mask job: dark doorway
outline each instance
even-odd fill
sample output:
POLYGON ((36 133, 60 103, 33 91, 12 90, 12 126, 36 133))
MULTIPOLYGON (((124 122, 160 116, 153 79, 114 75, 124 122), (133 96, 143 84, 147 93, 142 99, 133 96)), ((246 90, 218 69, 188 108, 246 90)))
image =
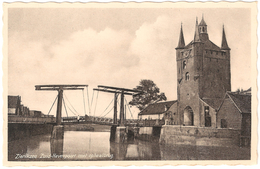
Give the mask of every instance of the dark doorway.
POLYGON ((193 126, 194 124, 194 119, 193 115, 194 117, 193 111, 191 107, 187 106, 184 110, 183 117, 184 119, 183 124, 186 126, 193 126))

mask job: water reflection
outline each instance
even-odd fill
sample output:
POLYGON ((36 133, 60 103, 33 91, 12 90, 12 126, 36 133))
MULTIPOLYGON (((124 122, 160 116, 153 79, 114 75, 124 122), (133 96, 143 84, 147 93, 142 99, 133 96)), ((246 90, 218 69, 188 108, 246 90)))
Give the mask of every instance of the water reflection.
POLYGON ((202 146, 182 145, 173 145, 169 146, 160 146, 161 156, 161 160, 250 160, 250 149, 245 147, 242 148, 233 146, 234 147, 221 147, 211 146, 213 147, 207 146, 202 146))
POLYGON ((60 156, 64 155, 63 154, 63 145, 64 139, 56 139, 52 138, 50 139, 51 151, 51 157, 60 156))
POLYGON ((231 148, 223 147, 188 146, 181 145, 169 146, 164 146, 154 143, 137 140, 133 140, 126 143, 114 143, 109 141, 110 133, 108 132, 95 132, 73 131, 64 131, 64 139, 51 139, 50 134, 46 135, 40 135, 8 142, 8 159, 11 161, 33 161, 46 160, 55 161, 66 160, 70 161, 75 160, 80 160, 84 161, 93 160, 243 160, 250 159, 250 148, 229 147, 231 148), (20 156, 16 158, 18 154, 20 156))
POLYGON ((160 147, 158 143, 151 143, 138 140, 134 140, 136 141, 133 141, 125 143, 117 143, 111 142, 110 145, 110 151, 112 157, 113 155, 113 160, 159 160, 161 159, 160 154, 160 147))

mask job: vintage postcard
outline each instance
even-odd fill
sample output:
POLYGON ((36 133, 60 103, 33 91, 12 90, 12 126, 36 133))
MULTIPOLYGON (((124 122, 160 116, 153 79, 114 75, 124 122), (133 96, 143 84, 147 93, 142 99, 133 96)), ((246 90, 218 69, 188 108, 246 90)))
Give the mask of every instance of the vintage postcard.
POLYGON ((142 166, 181 165, 252 165, 257 163, 257 71, 256 67, 257 55, 257 2, 233 2, 235 3, 223 2, 189 3, 185 2, 139 3, 3 3, 3 36, 4 40, 3 53, 3 115, 4 119, 3 134, 4 141, 3 154, 5 166, 142 166))

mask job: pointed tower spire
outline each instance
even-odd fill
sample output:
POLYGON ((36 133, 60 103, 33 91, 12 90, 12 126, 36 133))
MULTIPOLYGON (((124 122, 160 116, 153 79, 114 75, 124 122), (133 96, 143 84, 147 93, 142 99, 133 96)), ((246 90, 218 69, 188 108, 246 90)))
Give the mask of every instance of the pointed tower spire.
POLYGON ((206 22, 204 20, 204 14, 202 14, 202 19, 199 25, 202 26, 207 26, 206 22))
POLYGON ((194 42, 200 42, 199 32, 198 23, 198 19, 196 16, 196 24, 195 29, 194 42))
POLYGON ((179 41, 177 48, 179 48, 180 49, 185 47, 185 43, 183 34, 182 23, 181 24, 181 28, 180 32, 179 41))
POLYGON ((230 48, 228 46, 225 33, 224 26, 223 24, 223 29, 222 38, 221 49, 224 50, 230 50, 230 48))

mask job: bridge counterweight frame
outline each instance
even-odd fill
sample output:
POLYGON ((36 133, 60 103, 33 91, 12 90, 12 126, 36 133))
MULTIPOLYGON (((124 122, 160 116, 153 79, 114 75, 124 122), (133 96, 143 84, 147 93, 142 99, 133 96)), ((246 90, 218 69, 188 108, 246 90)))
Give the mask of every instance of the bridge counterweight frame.
POLYGON ((98 85, 98 89, 94 89, 92 90, 100 91, 104 92, 113 93, 115 94, 114 109, 114 116, 113 121, 114 125, 117 125, 117 107, 116 105, 117 99, 116 95, 119 94, 121 94, 121 100, 120 109, 120 113, 119 118, 120 116, 119 125, 122 126, 123 126, 125 122, 124 107, 124 95, 134 95, 132 96, 142 93, 142 91, 130 89, 115 87, 108 86, 98 85))
POLYGON ((63 92, 63 90, 84 90, 84 87, 88 87, 88 85, 35 85, 35 90, 57 90, 58 92, 58 100, 57 104, 56 119, 56 123, 57 125, 61 125, 62 108, 63 92))

